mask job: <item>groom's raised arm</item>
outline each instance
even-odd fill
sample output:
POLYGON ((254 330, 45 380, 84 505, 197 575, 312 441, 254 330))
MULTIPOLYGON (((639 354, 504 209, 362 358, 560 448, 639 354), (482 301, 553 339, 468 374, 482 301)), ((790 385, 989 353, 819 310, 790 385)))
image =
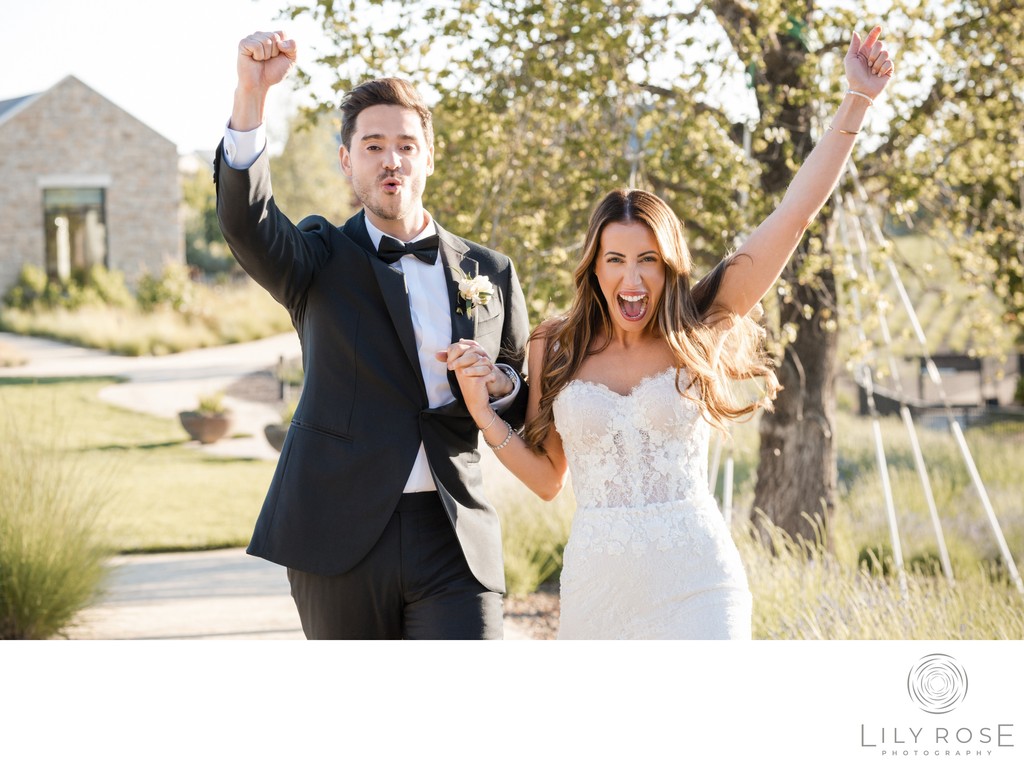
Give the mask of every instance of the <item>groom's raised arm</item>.
POLYGON ((262 127, 268 90, 285 78, 295 61, 296 44, 281 32, 252 34, 239 42, 237 60, 238 79, 227 137, 232 140, 222 142, 216 153, 214 175, 217 193, 217 215, 226 242, 243 269, 278 301, 291 310, 299 304, 316 269, 326 256, 330 226, 324 219, 308 218, 299 229, 278 209, 274 201, 262 127))
POLYGON ((240 41, 236 63, 238 78, 230 124, 232 130, 243 131, 252 130, 263 124, 266 98, 270 88, 281 82, 290 71, 296 60, 296 42, 288 38, 282 31, 268 33, 256 32, 240 41))

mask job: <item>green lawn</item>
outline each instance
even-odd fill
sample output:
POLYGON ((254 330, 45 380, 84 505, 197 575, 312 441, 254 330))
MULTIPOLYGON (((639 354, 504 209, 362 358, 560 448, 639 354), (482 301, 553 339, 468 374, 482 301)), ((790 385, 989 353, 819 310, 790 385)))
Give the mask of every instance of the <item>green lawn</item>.
POLYGON ((67 451, 75 456, 78 470, 112 491, 114 500, 99 518, 111 546, 117 551, 152 551, 208 548, 246 545, 275 466, 268 461, 208 457, 194 447, 178 422, 123 410, 98 400, 98 390, 114 382, 110 379, 29 381, 20 379, 0 379, 0 412, 14 423, 14 432, 28 442, 67 451))

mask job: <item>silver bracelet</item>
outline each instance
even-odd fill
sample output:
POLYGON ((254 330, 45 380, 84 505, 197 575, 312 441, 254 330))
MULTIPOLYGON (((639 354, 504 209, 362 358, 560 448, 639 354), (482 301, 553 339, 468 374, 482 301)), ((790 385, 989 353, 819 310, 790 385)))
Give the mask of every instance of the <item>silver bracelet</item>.
POLYGON ((494 422, 497 418, 497 412, 492 410, 492 418, 485 427, 478 429, 482 432, 486 431, 494 422))
POLYGON ((503 421, 508 428, 508 433, 504 440, 499 445, 491 445, 487 441, 485 436, 484 441, 493 451, 498 451, 506 447, 513 438, 514 431, 512 427, 508 422, 503 420, 503 421))
POLYGON ((858 96, 867 100, 871 106, 873 104, 873 99, 867 95, 861 92, 850 89, 845 92, 848 94, 858 96))

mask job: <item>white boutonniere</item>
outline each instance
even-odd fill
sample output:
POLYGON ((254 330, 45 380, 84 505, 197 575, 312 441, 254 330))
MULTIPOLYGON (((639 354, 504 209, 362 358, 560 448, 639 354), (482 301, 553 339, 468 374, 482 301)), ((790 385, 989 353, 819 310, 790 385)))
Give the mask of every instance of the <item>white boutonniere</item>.
POLYGON ((459 296, 462 302, 457 308, 457 313, 465 312, 468 317, 472 317, 475 308, 487 304, 493 294, 493 287, 488 277, 481 275, 470 277, 461 273, 458 285, 459 291, 459 296))

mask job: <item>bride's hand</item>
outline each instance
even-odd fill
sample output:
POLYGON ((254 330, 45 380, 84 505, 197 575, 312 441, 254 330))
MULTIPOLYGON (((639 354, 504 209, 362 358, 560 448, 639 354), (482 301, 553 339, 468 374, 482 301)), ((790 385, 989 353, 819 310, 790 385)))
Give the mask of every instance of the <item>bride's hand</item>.
POLYGON ((852 40, 844 60, 846 76, 850 89, 857 91, 873 99, 882 93, 894 73, 894 63, 880 38, 882 29, 876 25, 862 42, 857 32, 853 32, 852 40))
POLYGON ((467 408, 475 420, 479 416, 489 420, 491 412, 488 384, 494 384, 498 375, 503 375, 494 366, 483 349, 476 342, 464 340, 450 345, 447 349, 437 352, 436 357, 438 361, 445 362, 449 370, 453 371, 459 384, 467 408))

